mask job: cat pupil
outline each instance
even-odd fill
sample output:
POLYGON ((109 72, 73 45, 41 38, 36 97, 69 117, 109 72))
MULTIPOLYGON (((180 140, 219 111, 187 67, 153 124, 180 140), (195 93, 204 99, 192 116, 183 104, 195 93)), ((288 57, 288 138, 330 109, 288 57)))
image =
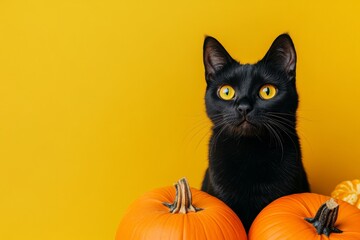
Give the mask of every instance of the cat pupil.
POLYGON ((230 93, 229 88, 225 88, 224 91, 225 94, 228 95, 229 95, 229 91, 230 93))
POLYGON ((270 90, 267 86, 264 90, 264 91, 268 96, 270 94, 270 90))

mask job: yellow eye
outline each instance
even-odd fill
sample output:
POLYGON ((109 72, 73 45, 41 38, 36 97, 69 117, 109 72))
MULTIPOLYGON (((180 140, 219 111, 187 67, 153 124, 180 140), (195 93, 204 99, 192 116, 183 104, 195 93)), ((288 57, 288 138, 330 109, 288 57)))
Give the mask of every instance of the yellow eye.
POLYGON ((274 85, 269 84, 265 84, 267 85, 262 86, 259 92, 260 97, 265 100, 267 100, 271 99, 277 94, 277 90, 274 85))
POLYGON ((229 100, 233 99, 235 95, 235 91, 232 87, 228 85, 225 85, 220 88, 219 87, 218 94, 218 95, 221 99, 225 100, 229 100))

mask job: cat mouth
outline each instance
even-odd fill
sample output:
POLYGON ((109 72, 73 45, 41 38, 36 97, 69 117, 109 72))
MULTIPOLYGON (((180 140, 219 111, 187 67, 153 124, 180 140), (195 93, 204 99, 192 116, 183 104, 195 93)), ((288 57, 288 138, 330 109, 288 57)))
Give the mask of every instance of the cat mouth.
POLYGON ((236 125, 235 129, 240 135, 245 136, 251 136, 256 135, 257 129, 257 127, 251 122, 246 119, 243 120, 237 124, 236 125))
POLYGON ((244 128, 250 127, 255 125, 246 119, 245 119, 243 120, 239 123, 236 125, 239 127, 246 127, 244 128))

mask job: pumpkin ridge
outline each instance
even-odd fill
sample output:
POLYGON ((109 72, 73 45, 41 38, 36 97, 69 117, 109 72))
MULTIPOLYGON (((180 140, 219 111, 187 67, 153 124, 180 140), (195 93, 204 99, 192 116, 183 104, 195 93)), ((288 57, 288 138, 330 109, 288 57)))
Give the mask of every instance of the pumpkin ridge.
MULTIPOLYGON (((166 187, 151 191, 141 197, 131 205, 121 222, 116 233, 116 240, 181 240, 185 239, 190 240, 201 240, 205 239, 210 240, 247 240, 246 233, 239 219, 233 211, 218 199, 204 192, 185 186, 178 185, 178 201, 171 204, 162 204, 168 200, 173 201, 176 194, 174 187, 170 188, 166 187), (203 211, 198 211, 199 208, 193 207, 191 199, 197 204, 195 206, 202 207, 203 211), (168 206, 173 205, 176 212, 170 213, 168 206), (196 211, 189 212, 189 208, 196 211), (179 212, 185 209, 184 213, 179 212), (193 191, 194 195, 190 195, 193 191), (232 223, 230 227, 228 223, 232 223), (233 226, 240 226, 236 228, 233 226)), ((183 183, 187 181, 182 179, 183 183)))
POLYGON ((197 221, 201 224, 199 224, 201 227, 203 231, 204 236, 205 234, 205 239, 208 239, 207 234, 207 232, 204 226, 204 224, 202 220, 201 219, 198 214, 197 214, 193 216, 196 220, 197 218, 197 221))
MULTIPOLYGON (((329 215, 334 224, 330 221, 325 226, 332 231, 325 230, 325 234, 329 233, 330 236, 328 237, 323 234, 319 235, 313 225, 308 223, 304 219, 305 217, 314 216, 319 208, 326 200, 330 199, 330 197, 318 194, 310 193, 303 193, 299 194, 295 194, 282 197, 271 203, 261 211, 252 224, 248 236, 248 240, 282 240, 287 239, 298 240, 309 240, 314 239, 331 240, 360 240, 360 212, 356 207, 338 199, 338 220, 334 221, 336 215, 329 215), (311 214, 307 215, 298 204, 306 205, 311 214), (337 232, 337 228, 341 229, 344 233, 330 233, 331 232, 337 232), (300 209, 297 213, 291 210, 292 209, 300 209)), ((322 222, 326 222, 327 218, 323 218, 322 222)), ((322 230, 326 229, 321 227, 322 230)))
MULTIPOLYGON (((229 220, 222 212, 218 212, 219 216, 220 214, 226 221, 228 226, 229 225, 230 225, 232 229, 236 230, 235 223, 234 225, 235 221, 233 221, 234 219, 229 220)), ((235 218, 235 217, 238 218, 237 216, 232 217, 235 218)))
POLYGON ((335 189, 332 191, 331 196, 337 199, 339 199, 347 202, 355 206, 360 209, 360 179, 355 179, 351 181, 350 180, 344 181, 336 185, 335 189))

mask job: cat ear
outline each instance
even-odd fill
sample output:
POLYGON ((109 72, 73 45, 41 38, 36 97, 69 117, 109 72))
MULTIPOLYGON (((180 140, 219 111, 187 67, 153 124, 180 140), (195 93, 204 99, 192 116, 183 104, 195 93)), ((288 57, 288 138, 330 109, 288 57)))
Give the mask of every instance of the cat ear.
POLYGON ((275 39, 265 56, 262 60, 266 65, 271 67, 277 70, 285 72, 291 80, 295 77, 296 67, 296 58, 297 60, 295 48, 293 42, 291 38, 288 34, 282 34, 275 39))
POLYGON ((221 70, 225 66, 235 61, 232 58, 221 44, 215 38, 208 36, 207 36, 204 41, 203 52, 203 59, 204 63, 206 80, 208 81, 212 80, 213 77, 215 73, 221 70))

